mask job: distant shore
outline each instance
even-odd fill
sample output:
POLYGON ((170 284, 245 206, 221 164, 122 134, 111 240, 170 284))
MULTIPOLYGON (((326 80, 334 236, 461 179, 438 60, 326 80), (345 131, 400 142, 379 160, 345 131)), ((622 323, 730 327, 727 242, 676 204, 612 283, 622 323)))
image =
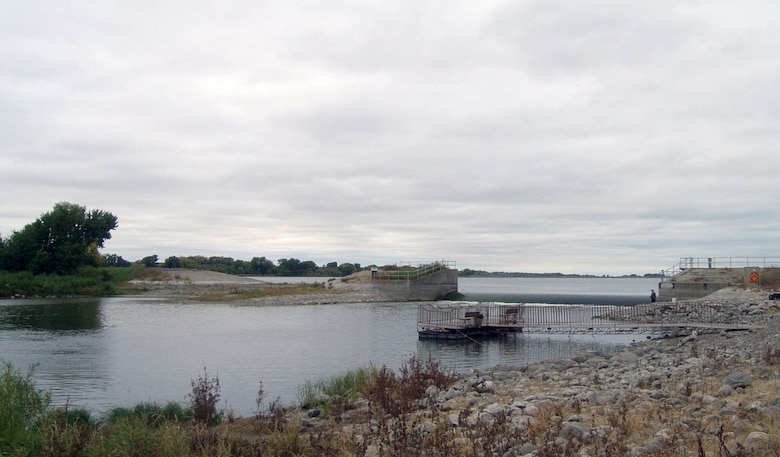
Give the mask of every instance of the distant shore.
POLYGON ((321 288, 311 287, 301 293, 291 290, 289 295, 283 292, 285 288, 294 288, 297 284, 294 278, 289 278, 289 283, 268 282, 258 279, 202 270, 176 269, 161 269, 164 274, 157 280, 134 280, 130 282, 133 289, 132 293, 138 295, 165 298, 177 298, 196 301, 209 297, 222 295, 234 303, 245 305, 283 305, 377 302, 391 301, 381 291, 370 283, 370 272, 365 272, 341 278, 322 278, 321 288), (251 298, 237 297, 241 292, 262 291, 272 289, 279 289, 267 295, 244 293, 251 298))

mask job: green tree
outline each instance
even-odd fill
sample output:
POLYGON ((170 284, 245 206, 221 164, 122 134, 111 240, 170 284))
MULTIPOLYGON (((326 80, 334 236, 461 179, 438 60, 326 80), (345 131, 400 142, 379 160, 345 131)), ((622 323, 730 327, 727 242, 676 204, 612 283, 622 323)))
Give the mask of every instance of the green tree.
POLYGON ((155 267, 157 263, 159 258, 158 255, 154 254, 154 255, 147 256, 141 259, 141 262, 144 266, 149 267, 155 267))
POLYGON ((299 264, 298 273, 296 273, 300 276, 310 276, 314 275, 318 268, 315 262, 311 261, 304 261, 299 264))
POLYGON ((356 265, 351 263, 342 263, 342 264, 338 266, 338 270, 340 271, 342 275, 347 276, 352 274, 360 267, 356 267, 356 265))
POLYGON ((301 263, 299 259, 294 258, 286 259, 288 258, 283 258, 278 260, 278 274, 281 276, 300 276, 299 272, 301 263))
POLYGON ((132 263, 124 259, 120 256, 116 254, 107 254, 102 256, 103 260, 102 262, 103 266, 122 267, 128 267, 132 265, 132 263))
POLYGON ((19 231, 14 233, 2 244, 1 268, 11 271, 30 271, 36 274, 45 273, 68 274, 76 273, 82 266, 91 265, 98 266, 101 260, 96 249, 103 247, 104 241, 111 238, 111 231, 117 228, 117 218, 113 214, 100 210, 87 211, 85 207, 67 202, 60 202, 55 205, 53 209, 19 231))
POLYGON ((253 257, 250 262, 252 267, 252 272, 262 275, 271 275, 276 273, 276 267, 273 262, 269 260, 264 257, 253 257))
POLYGON ((234 260, 232 257, 216 256, 212 256, 208 258, 207 269, 212 271, 216 271, 224 273, 234 273, 234 260))
POLYGON ((179 257, 175 256, 171 256, 167 258, 166 258, 164 262, 165 267, 168 268, 181 268, 182 266, 181 260, 179 257))

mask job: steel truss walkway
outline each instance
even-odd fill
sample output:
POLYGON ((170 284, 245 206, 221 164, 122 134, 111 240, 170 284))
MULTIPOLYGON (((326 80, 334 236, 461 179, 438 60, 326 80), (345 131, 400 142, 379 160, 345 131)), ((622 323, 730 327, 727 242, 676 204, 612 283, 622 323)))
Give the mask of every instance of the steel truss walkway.
POLYGON ((548 332, 555 333, 644 333, 682 328, 724 330, 728 331, 757 329, 763 327, 740 321, 740 316, 733 307, 697 301, 670 303, 666 302, 623 306, 491 304, 421 305, 418 309, 418 334, 425 338, 449 338, 496 335, 517 332, 540 333, 548 332))

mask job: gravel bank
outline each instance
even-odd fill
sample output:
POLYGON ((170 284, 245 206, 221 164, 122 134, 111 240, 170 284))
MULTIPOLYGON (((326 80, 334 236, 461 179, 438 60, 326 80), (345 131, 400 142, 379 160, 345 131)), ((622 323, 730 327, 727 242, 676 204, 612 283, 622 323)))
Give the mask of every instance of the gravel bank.
POLYGON ((429 388, 417 411, 400 418, 381 417, 368 403, 357 401, 337 417, 317 416, 306 410, 298 411, 303 425, 310 430, 336 430, 363 444, 361 455, 396 455, 387 450, 410 445, 428 450, 431 455, 575 456, 755 456, 780 455, 780 324, 780 303, 767 300, 765 293, 728 289, 702 300, 709 306, 727 310, 742 321, 764 326, 759 330, 731 332, 698 330, 678 337, 642 342, 614 355, 587 351, 564 359, 518 366, 497 366, 490 370, 465 373, 448 389, 429 388), (388 430, 405 430, 404 442, 388 430))
POLYGON ((308 290, 305 294, 270 294, 266 296, 255 296, 250 298, 234 297, 243 292, 267 289, 276 289, 293 288, 297 285, 292 278, 290 283, 281 284, 268 282, 256 279, 202 270, 172 269, 160 269, 159 274, 152 280, 136 280, 130 281, 136 295, 166 298, 176 298, 196 301, 207 296, 223 295, 230 298, 233 303, 258 306, 278 306, 339 303, 380 302, 391 300, 376 288, 372 286, 366 274, 359 274, 344 278, 322 278, 322 288, 320 293, 317 289, 308 290))

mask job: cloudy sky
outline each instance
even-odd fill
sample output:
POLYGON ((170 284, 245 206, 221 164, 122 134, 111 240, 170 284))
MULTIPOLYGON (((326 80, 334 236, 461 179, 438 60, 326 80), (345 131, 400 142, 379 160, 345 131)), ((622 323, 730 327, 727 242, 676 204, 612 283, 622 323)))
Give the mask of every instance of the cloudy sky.
POLYGON ((491 1, 121 1, 4 0, 0 7, 0 233, 5 237, 64 201, 113 212, 120 222, 103 251, 135 260, 148 255, 221 255, 248 260, 254 257, 385 264, 408 260, 455 260, 459 268, 511 271, 611 274, 659 272, 685 256, 780 256, 780 26, 780 4, 776 1, 491 1))

